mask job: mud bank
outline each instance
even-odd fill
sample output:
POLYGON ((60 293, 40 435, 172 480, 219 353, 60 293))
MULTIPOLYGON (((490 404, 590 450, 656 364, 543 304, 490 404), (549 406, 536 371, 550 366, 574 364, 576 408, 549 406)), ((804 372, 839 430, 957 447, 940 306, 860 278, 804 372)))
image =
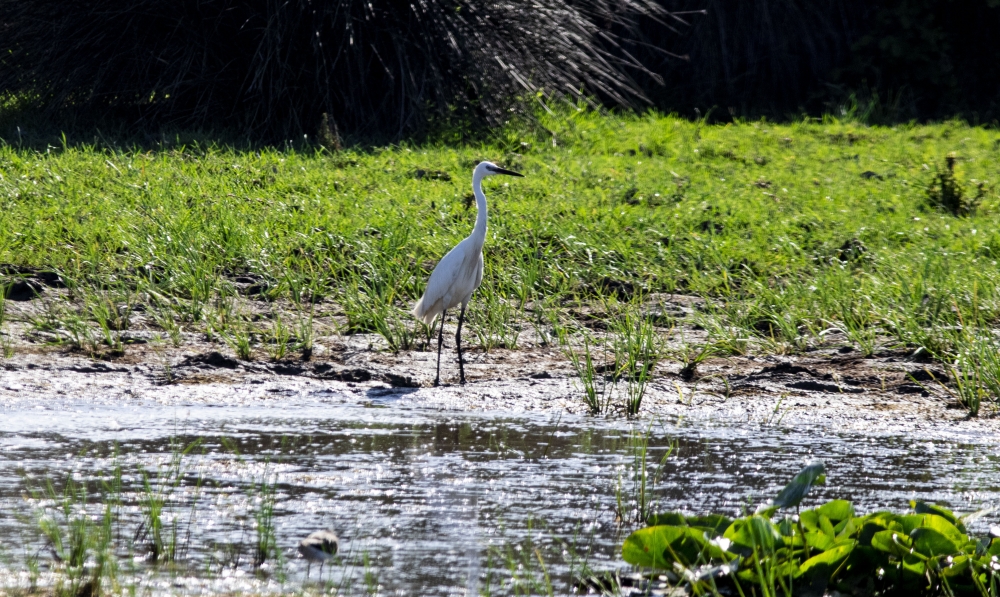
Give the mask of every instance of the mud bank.
MULTIPOLYGON (((278 401, 292 394, 325 392, 352 403, 378 402, 425 408, 519 412, 538 411, 584 414, 583 389, 569 361, 555 348, 533 348, 514 351, 467 352, 467 385, 458 385, 455 355, 450 350, 442 362, 444 386, 433 388, 435 353, 414 351, 394 353, 373 348, 374 337, 352 336, 326 342, 311 360, 241 361, 218 346, 201 346, 199 351, 132 346, 124 357, 102 360, 54 347, 20 347, 0 367, 0 403, 9 406, 33 403, 42 408, 53 399, 83 399, 105 401, 150 401, 166 404, 278 401)), ((660 362, 642 403, 642 416, 675 416, 766 424, 826 424, 840 428, 879 431, 958 425, 967 428, 1000 429, 1000 420, 986 415, 971 420, 937 380, 948 379, 940 367, 911 360, 905 352, 889 352, 865 358, 836 350, 819 350, 803 355, 717 358, 702 362, 694 376, 687 375, 678 363, 660 362)))
MULTIPOLYGON (((461 410, 586 414, 583 385, 566 354, 543 330, 522 328, 516 350, 494 349, 486 352, 472 342, 465 343, 467 385, 459 385, 452 321, 445 326, 445 346, 442 361, 442 387, 432 387, 437 355, 418 341, 421 350, 391 351, 378 334, 342 334, 347 325, 334 304, 321 305, 313 322, 315 337, 310 359, 295 355, 276 360, 266 357, 266 348, 259 344, 250 360, 239 359, 229 345, 204 333, 184 330, 170 338, 138 305, 130 310, 127 329, 113 333, 121 346, 116 352, 97 342, 82 350, 79 335, 100 338, 100 330, 68 331, 52 314, 82 309, 64 289, 49 289, 44 296, 27 292, 8 295, 3 340, 9 356, 0 363, 0 404, 45 406, 51 399, 148 400, 164 404, 274 401, 293 394, 323 392, 352 403, 389 402, 405 406, 461 410)), ((985 404, 978 418, 969 418, 966 410, 956 403, 943 367, 905 350, 883 350, 866 357, 852 347, 842 333, 828 329, 821 343, 787 355, 757 354, 709 358, 685 369, 680 357, 708 339, 697 323, 696 312, 704 307, 702 298, 679 295, 652 295, 645 314, 655 322, 664 355, 656 365, 642 403, 641 416, 674 416, 776 425, 808 423, 863 430, 886 431, 958 425, 968 429, 1000 429, 1000 418, 985 404)), ((597 335, 603 333, 602 313, 584 303, 564 307, 563 315, 573 325, 597 335)), ((262 321, 281 313, 279 306, 246 299, 238 309, 262 321)), ((609 392, 622 392, 627 382, 608 382, 609 392)))

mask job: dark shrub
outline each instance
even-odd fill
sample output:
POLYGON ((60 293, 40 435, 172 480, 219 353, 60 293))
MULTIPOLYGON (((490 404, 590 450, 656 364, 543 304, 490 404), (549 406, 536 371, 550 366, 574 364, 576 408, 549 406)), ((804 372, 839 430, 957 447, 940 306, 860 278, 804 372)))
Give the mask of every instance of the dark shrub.
POLYGON ((642 69, 616 47, 616 35, 630 31, 639 17, 665 17, 663 8, 643 0, 509 0, 489 4, 464 0, 186 0, 0 0, 0 93, 29 99, 49 114, 107 116, 133 123, 237 129, 259 137, 279 139, 333 129, 367 139, 394 139, 426 129, 428 121, 500 123, 519 96, 542 89, 549 93, 568 94, 584 91, 614 105, 629 106, 639 103, 641 92, 627 75, 642 69))

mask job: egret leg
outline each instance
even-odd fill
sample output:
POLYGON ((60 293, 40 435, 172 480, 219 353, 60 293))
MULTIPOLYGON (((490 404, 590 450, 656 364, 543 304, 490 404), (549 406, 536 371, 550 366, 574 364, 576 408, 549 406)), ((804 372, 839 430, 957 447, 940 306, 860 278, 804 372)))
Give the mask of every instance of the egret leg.
POLYGON ((307 580, 309 577, 311 566, 311 562, 307 560, 307 580))
POLYGON ((463 302, 460 313, 456 335, 456 345, 458 354, 458 358, 460 370, 460 384, 465 384, 466 380, 464 370, 464 363, 461 345, 461 332, 466 306, 463 302))
POLYGON ((443 330, 446 313, 446 310, 442 312, 439 322, 439 334, 437 356, 437 364, 436 375, 434 385, 436 387, 440 385, 440 370, 441 354, 443 342, 443 330))

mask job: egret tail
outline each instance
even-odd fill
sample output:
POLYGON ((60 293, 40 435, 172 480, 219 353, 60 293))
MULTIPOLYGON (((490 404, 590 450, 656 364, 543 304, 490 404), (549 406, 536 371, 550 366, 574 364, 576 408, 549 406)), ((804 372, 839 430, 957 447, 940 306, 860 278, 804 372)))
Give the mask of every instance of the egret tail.
POLYGON ((434 320, 443 311, 440 308, 440 300, 430 305, 425 304, 426 294, 418 301, 411 312, 414 317, 422 322, 426 325, 431 325, 434 320))

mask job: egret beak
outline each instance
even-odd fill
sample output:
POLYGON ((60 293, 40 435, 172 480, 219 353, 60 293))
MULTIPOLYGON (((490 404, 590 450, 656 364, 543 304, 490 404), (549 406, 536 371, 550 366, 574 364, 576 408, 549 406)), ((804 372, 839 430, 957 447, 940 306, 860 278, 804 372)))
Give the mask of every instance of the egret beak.
POLYGON ((517 172, 497 167, 489 167, 489 170, 494 173, 507 175, 519 177, 523 177, 524 175, 517 172))

